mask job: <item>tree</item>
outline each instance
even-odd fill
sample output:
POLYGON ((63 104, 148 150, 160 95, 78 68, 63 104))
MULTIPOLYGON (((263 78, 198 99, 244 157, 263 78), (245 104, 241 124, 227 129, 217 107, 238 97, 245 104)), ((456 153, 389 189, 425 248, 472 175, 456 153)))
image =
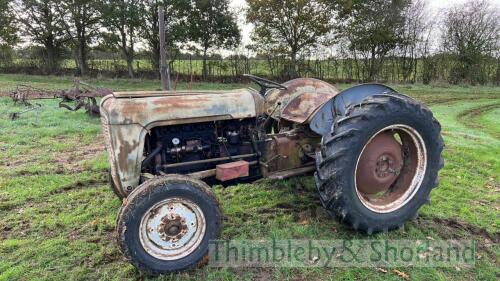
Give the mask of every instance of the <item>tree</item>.
POLYGON ((251 38, 258 44, 265 45, 274 45, 276 50, 282 49, 286 51, 290 58, 291 62, 289 71, 289 75, 293 77, 296 76, 296 62, 298 53, 306 48, 311 47, 324 42, 324 36, 328 34, 332 27, 332 11, 324 1, 312 0, 248 0, 247 21, 254 24, 255 27, 251 38))
POLYGON ((160 51, 158 17, 158 8, 161 4, 164 8, 165 14, 165 28, 166 44, 168 49, 174 49, 176 43, 187 41, 187 19, 189 15, 189 10, 190 4, 189 0, 171 0, 167 1, 155 0, 141 0, 141 16, 140 35, 146 41, 150 55, 150 59, 154 69, 158 71, 159 69, 160 51))
POLYGON ((89 45, 99 33, 100 11, 99 4, 100 2, 96 0, 68 0, 66 1, 58 1, 57 9, 60 16, 60 22, 72 45, 75 55, 75 59, 80 75, 85 75, 88 70, 88 66, 87 62, 88 58, 88 51, 89 45))
POLYGON ((5 44, 10 46, 16 43, 19 39, 16 32, 15 21, 15 16, 12 9, 10 0, 0 0, 0 46, 5 44))
POLYGON ((456 83, 465 80, 474 83, 478 82, 482 83, 485 82, 485 74, 482 65, 487 56, 498 56, 500 48, 500 14, 499 9, 494 7, 487 1, 480 1, 472 0, 461 5, 453 7, 445 11, 445 15, 442 28, 442 45, 443 49, 455 57, 457 63, 454 67, 450 78, 451 82, 456 83))
POLYGON ((137 35, 141 20, 140 7, 141 9, 140 0, 108 0, 102 2, 102 19, 101 21, 102 25, 107 30, 103 34, 103 36, 108 43, 113 46, 118 48, 122 53, 126 61, 130 79, 134 77, 133 62, 135 54, 134 48, 138 40, 137 35))
POLYGON ((235 15, 229 8, 229 0, 192 0, 191 2, 190 13, 189 38, 201 46, 203 53, 203 75, 204 79, 208 76, 207 59, 208 50, 213 47, 227 47, 236 46, 240 41, 240 32, 237 25, 235 15))
POLYGON ((408 82, 410 81, 415 82, 417 73, 417 66, 419 59, 427 56, 428 48, 428 40, 427 35, 431 25, 427 18, 425 6, 425 1, 421 0, 415 0, 403 11, 405 20, 403 28, 403 41, 398 48, 399 52, 395 54, 400 56, 402 77, 404 82, 408 82), (409 78, 413 72, 413 79, 409 78))
POLYGON ((52 0, 21 0, 19 14, 23 16, 18 18, 22 25, 22 29, 32 42, 40 44, 43 46, 44 63, 47 68, 48 72, 53 72, 57 68, 63 46, 63 44, 68 40, 61 25, 58 13, 55 6, 59 5, 58 1, 52 0))
POLYGON ((358 57, 362 56, 364 65, 363 78, 366 80, 373 80, 379 72, 388 53, 404 41, 403 33, 405 24, 405 16, 404 12, 407 6, 410 5, 410 0, 375 0, 371 1, 355 0, 350 1, 341 1, 334 2, 341 11, 338 18, 339 26, 342 36, 348 40, 349 47, 357 64, 358 57))

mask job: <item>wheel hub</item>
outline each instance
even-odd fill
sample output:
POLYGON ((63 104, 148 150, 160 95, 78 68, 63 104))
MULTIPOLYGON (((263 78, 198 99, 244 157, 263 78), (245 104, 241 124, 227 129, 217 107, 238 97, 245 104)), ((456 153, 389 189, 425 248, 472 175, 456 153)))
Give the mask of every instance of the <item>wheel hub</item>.
POLYGON ((187 233, 188 229, 185 218, 181 218, 181 216, 177 214, 169 214, 171 215, 164 216, 161 220, 161 222, 158 228, 159 233, 161 238, 165 241, 171 242, 175 242, 179 240, 187 233))
POLYGON ((140 241, 146 252, 157 258, 164 260, 168 260, 177 259, 185 256, 194 251, 201 242, 205 233, 206 227, 206 223, 205 218, 199 206, 189 200, 181 198, 169 198, 157 203, 146 212, 141 220, 140 233, 140 241))
POLYGON ((401 124, 395 124, 386 127, 375 134, 371 138, 364 147, 356 163, 355 178, 355 184, 356 192, 362 204, 372 211, 379 213, 388 213, 400 208, 409 202, 419 189, 426 171, 427 165, 427 156, 425 143, 419 133, 413 128, 407 125, 401 124))
POLYGON ((391 177, 395 175, 396 177, 399 173, 399 169, 395 168, 396 164, 395 163, 396 160, 390 155, 383 154, 383 155, 378 158, 376 164, 375 172, 377 177, 382 178, 391 177))
POLYGON ((376 136, 365 148, 361 156, 359 163, 359 171, 356 178, 358 189, 362 192, 368 194, 374 194, 388 189, 398 176, 400 172, 403 162, 402 151, 400 143, 396 140, 391 132, 383 132, 376 136))

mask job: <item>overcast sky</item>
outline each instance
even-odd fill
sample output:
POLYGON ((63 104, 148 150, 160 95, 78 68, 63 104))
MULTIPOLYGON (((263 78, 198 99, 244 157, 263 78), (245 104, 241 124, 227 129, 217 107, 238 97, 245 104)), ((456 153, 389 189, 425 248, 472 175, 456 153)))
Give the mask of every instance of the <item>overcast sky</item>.
MULTIPOLYGON (((467 0, 427 0, 428 10, 434 15, 444 8, 447 8, 464 2, 467 0)), ((250 34, 252 30, 252 25, 245 23, 244 13, 240 13, 239 16, 240 18, 239 23, 240 29, 242 32, 242 40, 244 45, 248 44, 251 42, 250 38, 250 34)), ((246 0, 231 0, 231 8, 241 10, 246 7, 246 0)), ((492 0, 492 2, 500 3, 500 0, 492 0)))

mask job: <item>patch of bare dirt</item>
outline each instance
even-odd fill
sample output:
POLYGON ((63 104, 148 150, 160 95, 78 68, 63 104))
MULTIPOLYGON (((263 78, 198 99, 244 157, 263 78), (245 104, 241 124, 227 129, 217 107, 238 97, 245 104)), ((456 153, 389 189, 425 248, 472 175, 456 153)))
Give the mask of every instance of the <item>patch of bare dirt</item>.
POLYGON ((457 135, 462 137, 465 139, 473 140, 479 142, 481 142, 482 138, 465 133, 457 132, 441 131, 441 134, 445 136, 457 136, 457 135))
POLYGON ((22 165, 32 162, 33 158, 30 154, 31 153, 27 153, 24 155, 16 155, 16 159, 13 161, 9 161, 5 159, 4 160, 0 162, 0 167, 7 167, 10 169, 15 168, 22 165))
MULTIPOLYGON (((22 237, 26 236, 31 229, 31 220, 23 217, 22 219, 14 223, 10 222, 10 221, 0 225, 0 240, 9 239, 15 231, 16 238, 22 237)), ((10 211, 21 215, 26 212, 27 209, 34 208, 38 207, 31 201, 27 201, 19 208, 17 204, 11 205, 11 209, 6 209, 6 211, 10 211)))
POLYGON ((494 243, 500 243, 500 232, 490 233, 486 229, 475 226, 465 222, 450 218, 445 219, 437 218, 420 217, 415 221, 420 227, 425 228, 430 228, 444 238, 452 238, 457 239, 464 238, 460 232, 463 231, 467 232, 469 234, 486 239, 494 243))
POLYGON ((481 259, 483 254, 489 256, 493 263, 497 263, 497 255, 493 247, 500 242, 500 232, 491 233, 484 229, 455 219, 447 218, 449 219, 420 217, 416 221, 420 228, 429 230, 437 234, 444 239, 470 239, 475 241, 478 251, 476 254, 476 259, 481 259))
MULTIPOLYGON (((105 151, 104 137, 100 133, 93 144, 85 145, 75 145, 72 149, 62 152, 57 152, 57 158, 53 161, 56 166, 55 169, 47 172, 37 171, 36 172, 24 170, 19 171, 18 175, 22 176, 46 174, 48 173, 53 174, 71 174, 81 172, 85 170, 84 161, 94 158, 97 155, 105 151)), ((9 161, 8 159, 0 160, 0 168, 4 167, 7 169, 11 169, 27 165, 34 162, 33 153, 40 153, 40 151, 32 150, 22 155, 17 155, 16 158, 9 161)), ((59 142, 63 142, 67 141, 67 136, 58 136, 54 138, 59 142)))
POLYGON ((64 186, 54 190, 49 193, 51 195, 58 194, 69 191, 81 188, 87 188, 93 186, 104 184, 108 183, 107 179, 88 179, 90 180, 82 181, 78 180, 77 182, 64 186))
POLYGON ((76 146, 71 150, 60 153, 56 161, 57 166, 56 173, 76 173, 80 172, 84 170, 83 163, 86 160, 93 159, 96 155, 105 151, 105 146, 103 137, 100 133, 96 138, 96 142, 88 145, 80 146, 76 146))
POLYGON ((76 229, 72 231, 68 234, 68 240, 70 241, 74 241, 79 239, 80 237, 80 230, 78 229, 76 229))
POLYGON ((459 118, 476 117, 485 113, 489 111, 493 110, 497 108, 500 108, 500 103, 496 103, 494 104, 490 104, 479 107, 473 108, 469 110, 463 112, 458 115, 459 118))
MULTIPOLYGON (((421 100, 428 106, 433 105, 439 105, 457 102, 468 101, 477 101, 478 99, 479 98, 465 97, 459 97, 435 98, 431 97, 429 98, 425 98, 421 100)), ((497 97, 486 97, 480 99, 489 100, 496 100, 499 98, 497 97)))
POLYGON ((253 268, 249 267, 251 268, 244 268, 240 269, 236 268, 231 270, 234 274, 238 276, 241 280, 248 278, 248 274, 250 273, 252 277, 251 279, 254 280, 259 281, 263 281, 274 280, 273 275, 273 269, 271 268, 264 268, 266 267, 258 268, 253 268))
MULTIPOLYGON (((500 108, 500 103, 493 103, 495 104, 490 104, 478 107, 473 108, 462 112, 457 116, 457 120, 459 121, 468 127, 481 129, 485 127, 474 119, 476 119, 480 116, 493 110, 500 108)), ((500 138, 500 131, 499 133, 494 135, 494 137, 499 138, 500 138)))

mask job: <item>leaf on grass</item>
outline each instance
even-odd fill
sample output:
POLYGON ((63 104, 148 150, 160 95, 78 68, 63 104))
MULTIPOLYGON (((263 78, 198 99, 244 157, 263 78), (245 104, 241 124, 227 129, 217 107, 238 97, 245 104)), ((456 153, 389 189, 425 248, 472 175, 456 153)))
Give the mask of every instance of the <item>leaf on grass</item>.
POLYGON ((387 273, 388 271, 386 269, 382 268, 376 268, 376 270, 383 273, 387 273))
POLYGON ((396 269, 393 269, 392 271, 402 278, 406 280, 410 280, 410 279, 409 275, 404 272, 400 271, 396 269))
POLYGON ((298 223, 301 225, 308 225, 309 224, 309 220, 305 219, 302 220, 298 223))
POLYGON ((312 264, 316 263, 319 259, 319 257, 315 256, 313 257, 312 258, 310 261, 312 264))

